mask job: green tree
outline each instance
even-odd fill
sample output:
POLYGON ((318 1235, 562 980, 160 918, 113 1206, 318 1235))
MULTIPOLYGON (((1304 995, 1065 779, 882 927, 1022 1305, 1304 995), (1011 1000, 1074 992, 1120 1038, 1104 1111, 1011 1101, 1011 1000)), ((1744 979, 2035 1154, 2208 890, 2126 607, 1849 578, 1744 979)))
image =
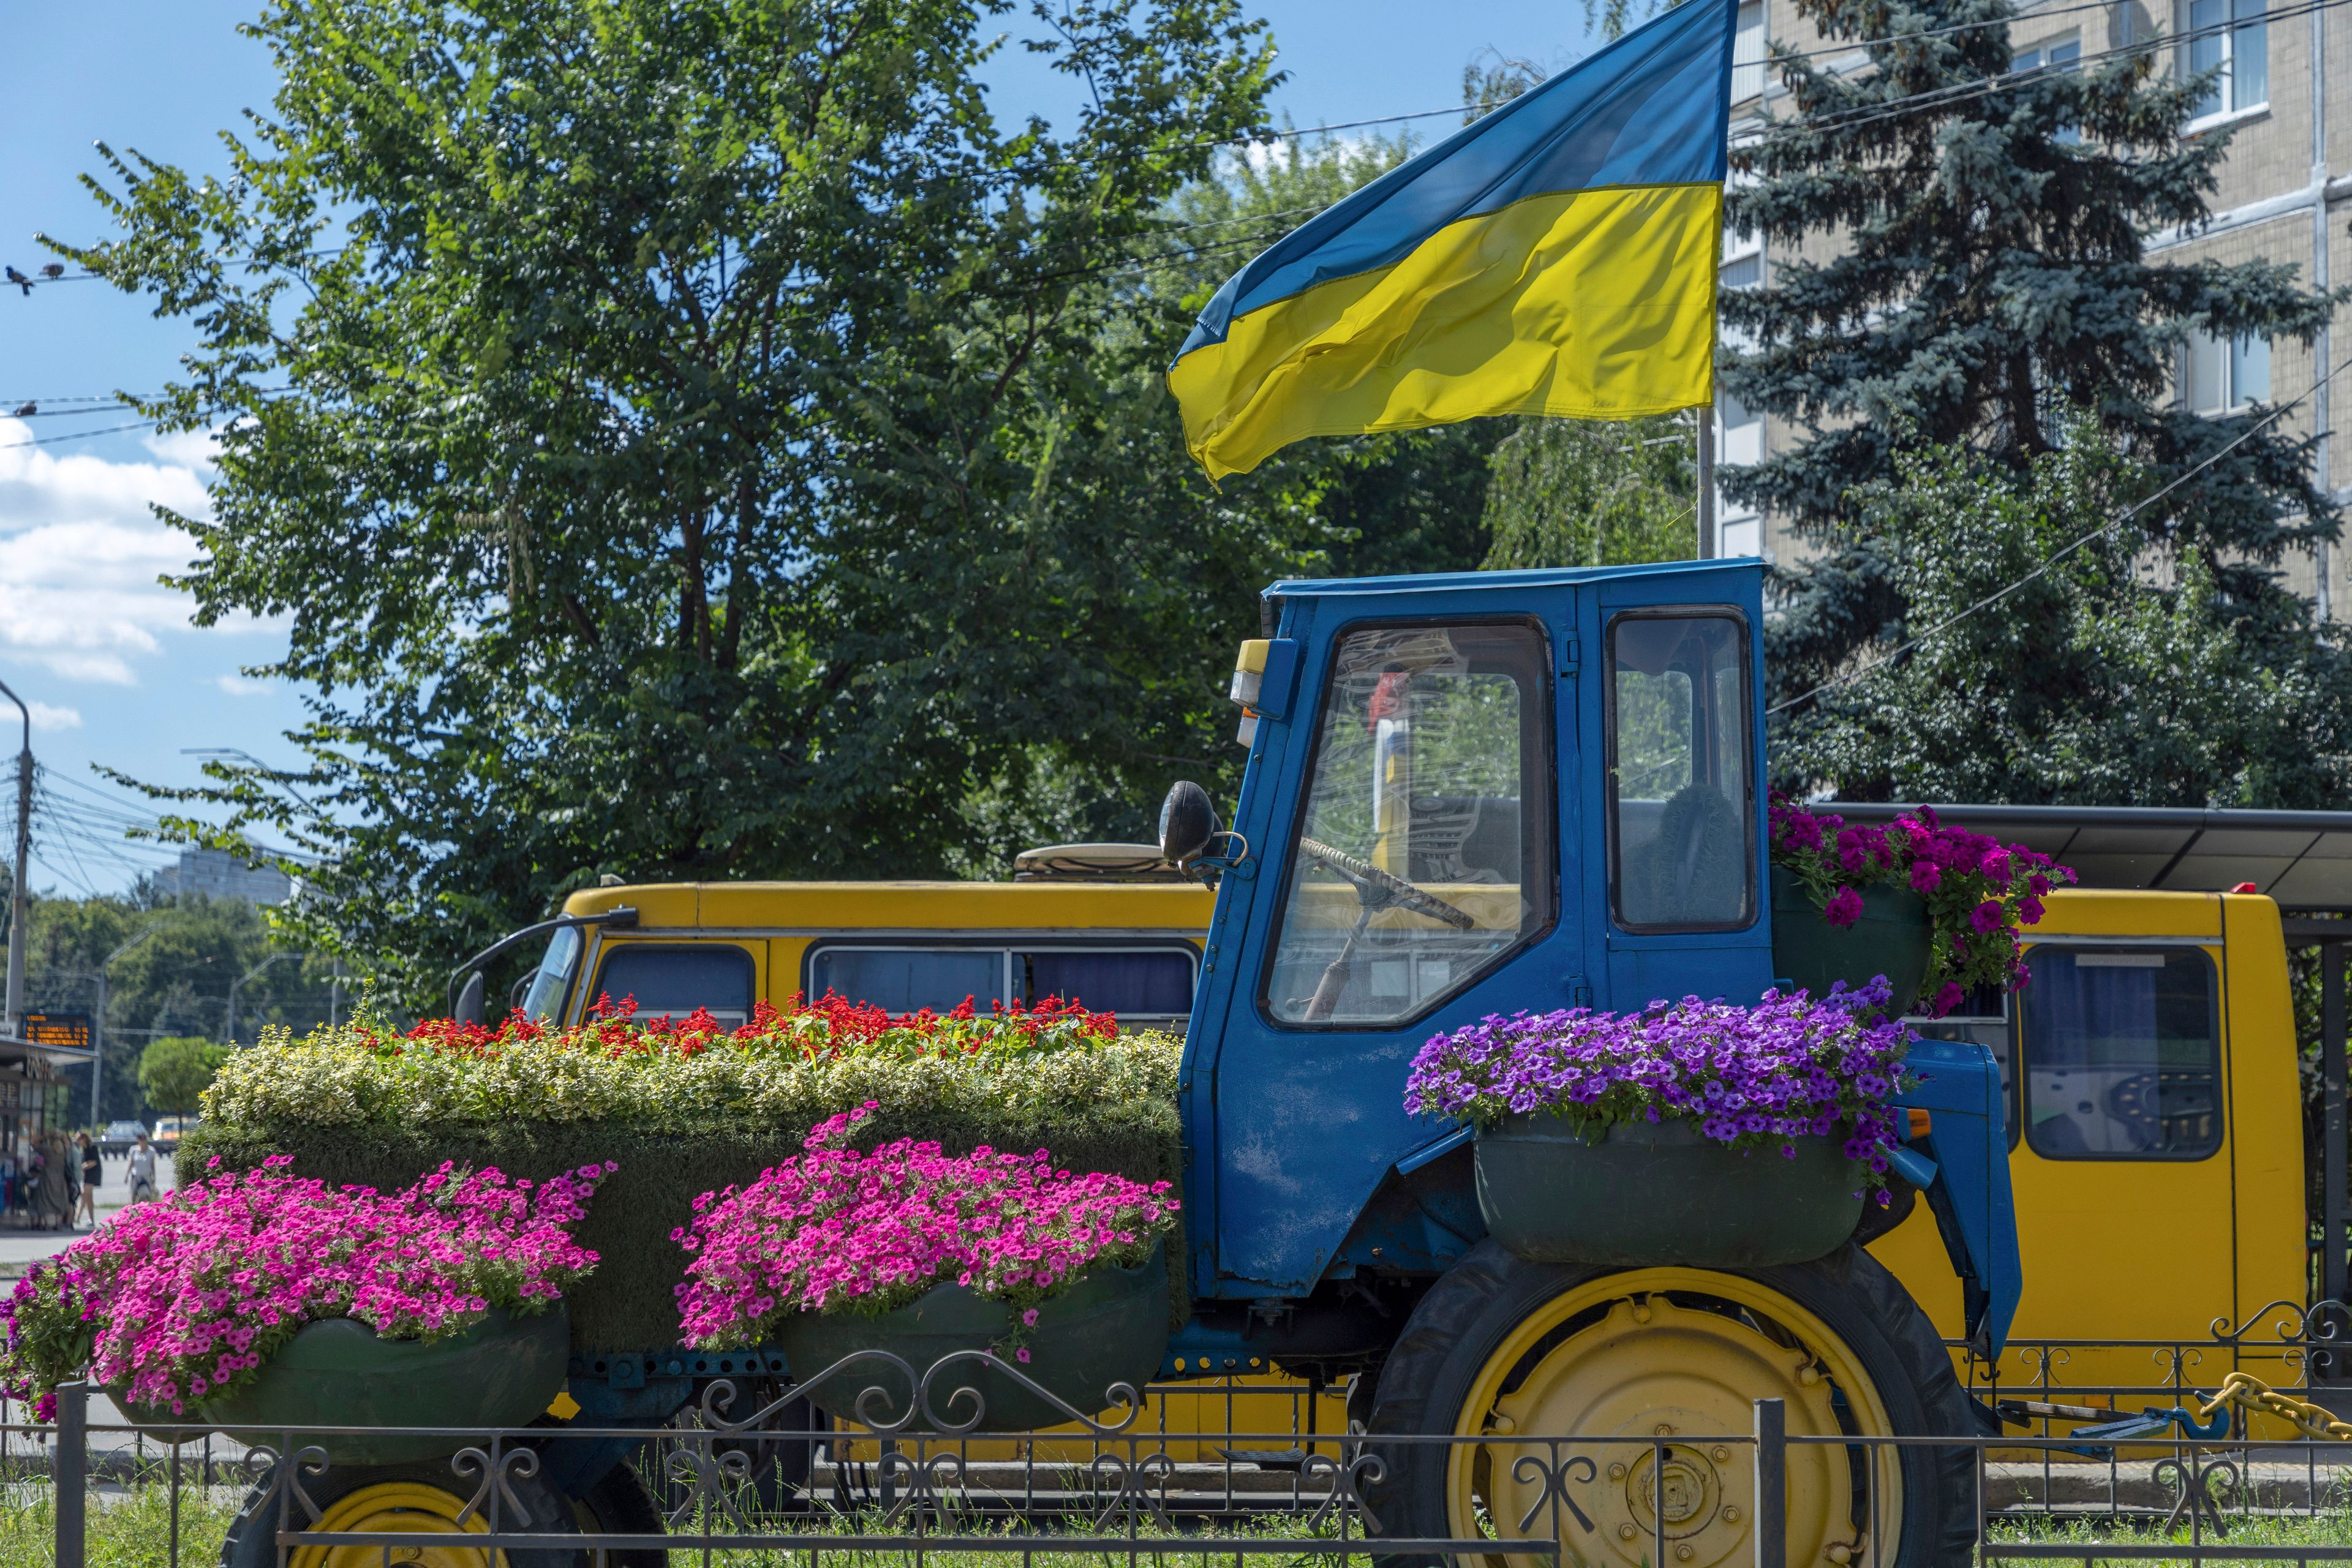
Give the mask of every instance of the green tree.
POLYGON ((174 518, 204 551, 184 580, 201 623, 247 611, 286 616, 290 650, 273 672, 318 688, 302 769, 222 767, 199 799, 233 808, 215 842, 268 825, 319 858, 288 929, 435 1005, 446 964, 603 872, 656 878, 922 872, 959 852, 975 790, 1020 787, 1044 752, 1126 792, 1226 725, 1216 674, 1257 585, 1312 557, 1312 476, 1280 463, 1220 497, 1169 457, 1167 300, 1148 288, 1172 195, 1210 172, 1213 146, 1259 126, 1272 51, 1229 0, 1101 0, 1040 7, 1043 54, 1088 91, 1074 132, 996 124, 982 92, 1000 0, 846 0, 822 6, 606 0, 447 7, 434 0, 278 2, 248 29, 275 52, 284 86, 218 181, 112 153, 99 191, 119 235, 62 251, 200 328, 188 380, 150 408, 175 428, 225 426, 209 518, 174 518))
POLYGON ((138 1078, 142 1091, 150 1104, 167 1113, 187 1114, 196 1110, 203 1091, 209 1087, 228 1056, 228 1048, 202 1037, 161 1037, 147 1045, 139 1060, 138 1078))
POLYGON ((1495 448, 1484 514, 1492 546, 1485 563, 1489 568, 1611 565, 1696 557, 1696 457, 1692 426, 1671 416, 1616 422, 1528 419, 1495 448))
POLYGON ((1958 445, 1898 449, 1894 478, 1864 487, 1856 498, 1863 530, 1886 544, 1890 583, 1918 627, 1941 629, 1827 699, 1817 722, 1774 760, 1789 785, 1858 778, 1882 779, 1895 798, 2097 805, 2335 807, 2352 786, 2352 664, 2304 616, 2260 625, 2194 551, 2168 562, 2148 556, 2137 529, 2112 520, 2158 488, 2151 472, 2117 457, 2084 416, 2058 448, 2034 457, 2023 472, 1958 445))
MULTIPOLYGON (((1746 405, 1790 419, 1803 434, 1755 467, 1726 475, 1727 490, 1787 516, 1819 553, 1784 574, 1770 648, 1778 695, 1802 693, 1917 625, 1889 538, 1860 503, 1858 488, 1892 478, 1900 444, 1962 445, 2018 475, 2051 451, 2066 409, 2092 410, 2095 440, 2116 447, 2159 482, 2184 475, 2249 431, 2263 411, 2201 416, 2174 401, 2171 372, 2186 337, 2311 340, 2327 307, 2278 264, 2151 259, 2146 236, 2202 221, 2229 134, 2183 135, 2207 82, 2157 77, 2155 49, 2012 77, 2006 7, 1990 0, 1942 0, 1914 9, 1875 0, 1797 0, 1831 42, 1853 41, 1872 61, 1864 71, 1779 55, 1795 115, 1735 148, 1727 221, 1760 231, 1778 248, 1767 285, 1725 293, 1723 322, 1753 346, 1725 354, 1724 383, 1746 405), (1797 256, 1809 240, 1828 258, 1797 256)), ((2310 484, 2307 444, 2271 426, 2137 517, 2133 542, 2172 563, 2199 562, 2224 615, 2258 641, 2304 614, 2274 575, 2282 558, 2336 532, 2335 507, 2310 484)), ((1867 795, 1893 787, 1887 769, 1851 754, 1828 782, 1867 795)), ((1808 704, 1786 721, 1793 738, 1827 717, 1808 704)))

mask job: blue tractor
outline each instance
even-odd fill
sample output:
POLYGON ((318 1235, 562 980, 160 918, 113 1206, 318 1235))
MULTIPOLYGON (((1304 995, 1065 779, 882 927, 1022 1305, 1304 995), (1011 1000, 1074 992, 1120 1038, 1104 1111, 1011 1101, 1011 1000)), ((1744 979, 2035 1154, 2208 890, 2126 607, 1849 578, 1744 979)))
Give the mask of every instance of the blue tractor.
MULTIPOLYGON (((1638 1008, 1661 996, 1754 1000, 1774 983, 1761 688, 1762 568, 1732 562, 1276 584, 1263 595, 1264 643, 1247 649, 1236 687, 1251 757, 1226 828, 1197 785, 1178 784, 1162 812, 1163 851, 1220 878, 1182 1071, 1193 1319, 1171 1350, 1176 1369, 1195 1374, 1271 1362, 1349 1391, 1350 1421, 1384 1461, 1370 1498, 1384 1534, 1430 1540, 1528 1538, 1554 1531, 1572 1561, 1651 1568, 1661 1548, 1693 1568, 1754 1560, 1748 1450, 1656 1439, 1749 1431, 1757 1399, 1780 1399, 1791 1437, 1972 1435, 1980 1431, 1946 1343, 1903 1286, 1862 1247, 1886 1221, 1869 1208, 1853 1237, 1813 1261, 1751 1268, 1609 1267, 1524 1261, 1487 1236, 1475 1186, 1470 1130, 1408 1116, 1402 1095, 1415 1051, 1434 1034, 1520 1010, 1638 1008), (1501 1439, 1570 1434, 1638 1438, 1621 1462, 1575 1471, 1572 1510, 1540 1506, 1547 1483, 1501 1439), (1400 1433, 1493 1437, 1494 1444, 1379 1444, 1400 1433)), ((1959 1283, 1971 1344, 1998 1354, 2021 1288, 1997 1067, 1982 1047, 1924 1039, 1914 1047, 1913 1141, 1898 1163, 1934 1212, 1959 1283)), ((1969 1556, 1978 1516, 1971 1451, 1960 1447, 1811 1444, 1788 1448, 1788 1563, 1958 1564, 1969 1556)))

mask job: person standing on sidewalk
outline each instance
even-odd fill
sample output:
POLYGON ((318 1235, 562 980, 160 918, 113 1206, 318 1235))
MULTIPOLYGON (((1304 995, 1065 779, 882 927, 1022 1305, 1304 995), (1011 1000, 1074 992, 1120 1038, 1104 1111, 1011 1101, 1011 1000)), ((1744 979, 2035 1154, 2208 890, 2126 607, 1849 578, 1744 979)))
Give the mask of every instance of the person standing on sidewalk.
POLYGON ((128 1157, 129 1202, 134 1203, 155 1197, 156 1154, 145 1131, 142 1131, 137 1136, 134 1145, 128 1157))
POLYGON ((96 1194, 102 1177, 102 1162, 100 1147, 87 1131, 79 1133, 77 1140, 81 1174, 80 1196, 72 1222, 78 1224, 86 1213, 91 1229, 97 1227, 96 1194))

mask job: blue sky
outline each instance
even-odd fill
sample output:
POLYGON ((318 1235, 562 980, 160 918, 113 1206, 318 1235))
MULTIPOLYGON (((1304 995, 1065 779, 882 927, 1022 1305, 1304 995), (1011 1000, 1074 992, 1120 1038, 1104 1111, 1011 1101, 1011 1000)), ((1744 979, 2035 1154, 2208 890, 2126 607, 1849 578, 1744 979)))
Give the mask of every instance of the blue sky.
MULTIPOLYGON (((75 784, 58 793, 89 803, 79 829, 41 847, 33 885, 67 893, 119 888, 167 855, 110 843, 92 787, 136 810, 135 802, 91 773, 93 761, 163 784, 195 783, 198 765, 184 748, 239 747, 277 763, 298 760, 282 733, 303 716, 297 692, 241 674, 280 651, 283 635, 267 622, 194 629, 184 598, 154 579, 188 563, 193 542, 152 519, 151 504, 199 511, 204 504, 204 441, 130 431, 54 441, 122 422, 123 415, 58 416, 67 400, 161 386, 194 340, 184 324, 153 320, 148 305, 90 282, 68 281, 22 293, 0 288, 0 679, 35 707, 36 756, 75 784), (28 400, 46 411, 25 420, 9 415, 28 400)), ((0 79, 10 128, 0 159, 0 262, 31 275, 50 258, 35 235, 85 241, 104 236, 104 217, 79 180, 100 169, 95 141, 204 172, 225 166, 216 134, 268 103, 275 80, 266 49, 236 29, 258 10, 253 0, 121 0, 106 6, 12 6, 0 79)), ((1578 0, 1504 0, 1433 6, 1421 0, 1263 0, 1289 79, 1274 101, 1301 127, 1440 108, 1457 102, 1463 67, 1488 48, 1557 68, 1586 47, 1578 0)), ((1054 115, 1073 100, 1067 86, 1011 47, 987 76, 1001 111, 1054 115)), ((18 733, 14 708, 0 704, 0 753, 13 754, 18 733)))

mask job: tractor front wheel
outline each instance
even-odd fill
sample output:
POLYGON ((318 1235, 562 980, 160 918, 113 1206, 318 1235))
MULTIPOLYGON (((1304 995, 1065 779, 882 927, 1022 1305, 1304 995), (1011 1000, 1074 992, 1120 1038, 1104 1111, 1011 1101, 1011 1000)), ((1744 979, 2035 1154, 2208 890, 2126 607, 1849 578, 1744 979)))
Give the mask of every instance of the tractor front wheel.
MULTIPOLYGON (((1382 1536, 1494 1541, 1489 1568, 1538 1560, 1510 1553, 1508 1542, 1558 1537, 1565 1562, 1589 1568, 1729 1568, 1753 1561, 1754 1464, 1754 1400, 1780 1399, 1789 1437, 1966 1435, 1972 1424, 1947 1351, 1911 1298, 1879 1263, 1851 1244, 1816 1262, 1729 1272, 1669 1268, 1626 1270, 1523 1262, 1490 1240, 1480 1245, 1421 1300, 1379 1373, 1365 1443, 1381 1473, 1364 1489, 1382 1536), (1476 1437, 1476 1443, 1381 1443, 1382 1436, 1476 1437)), ((1792 1443, 1786 1449, 1789 1568, 1962 1568, 1975 1540, 1973 1463, 1968 1448, 1792 1443)))

